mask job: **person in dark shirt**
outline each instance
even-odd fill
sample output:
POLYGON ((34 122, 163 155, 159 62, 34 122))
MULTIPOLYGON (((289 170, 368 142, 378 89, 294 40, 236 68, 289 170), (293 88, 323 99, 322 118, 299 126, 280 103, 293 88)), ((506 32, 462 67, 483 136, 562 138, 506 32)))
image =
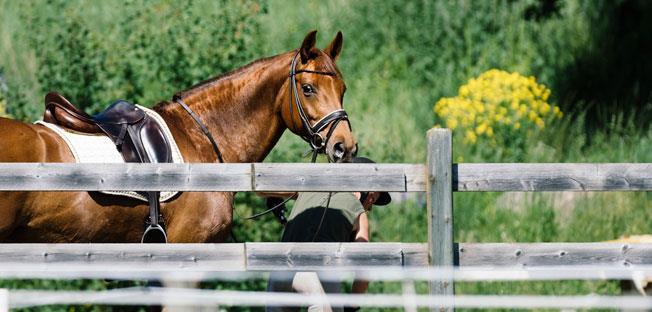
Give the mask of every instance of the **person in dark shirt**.
MULTIPOLYGON (((386 192, 303 192, 288 195, 296 197, 296 201, 288 218, 282 237, 282 242, 369 242, 369 225, 367 214, 371 210, 373 205, 386 205, 391 202, 391 196, 386 192)), ((341 282, 321 282, 316 272, 280 272, 271 274, 268 286, 268 291, 285 292, 293 291, 312 294, 339 293, 341 289, 341 282)), ((368 282, 361 280, 355 280, 352 287, 352 293, 365 293, 368 287, 368 282)), ((332 307, 328 305, 311 305, 307 311, 343 311, 342 307, 332 307)), ((280 307, 268 307, 266 311, 298 311, 298 308, 280 307)), ((353 163, 374 163, 370 159, 362 157, 354 157, 353 163)))

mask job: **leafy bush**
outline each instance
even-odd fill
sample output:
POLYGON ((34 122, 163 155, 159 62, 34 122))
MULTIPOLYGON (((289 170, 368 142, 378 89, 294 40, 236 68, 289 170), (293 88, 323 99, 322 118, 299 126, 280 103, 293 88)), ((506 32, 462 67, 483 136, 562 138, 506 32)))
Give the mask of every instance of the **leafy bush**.
MULTIPOLYGON (((20 9, 22 25, 27 29, 19 34, 27 37, 28 44, 33 50, 38 66, 36 74, 38 79, 41 96, 51 90, 56 90, 66 95, 73 102, 90 112, 97 112, 106 106, 108 102, 121 98, 150 106, 161 100, 169 99, 174 93, 201 81, 239 66, 253 59, 257 54, 256 40, 260 37, 256 17, 264 11, 264 4, 251 1, 236 2, 226 1, 157 1, 129 0, 117 6, 113 3, 56 0, 41 6, 38 1, 23 1, 20 9)), ((21 103, 21 107, 15 107, 18 118, 33 119, 36 110, 30 108, 36 104, 40 109, 41 99, 32 103, 21 103)))

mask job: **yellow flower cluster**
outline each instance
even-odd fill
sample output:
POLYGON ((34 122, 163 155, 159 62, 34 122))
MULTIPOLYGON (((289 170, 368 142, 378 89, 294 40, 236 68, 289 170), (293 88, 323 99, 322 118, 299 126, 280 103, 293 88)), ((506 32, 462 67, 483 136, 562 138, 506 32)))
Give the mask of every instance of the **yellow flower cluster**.
POLYGON ((0 117, 9 117, 9 116, 6 111, 6 100, 3 98, 1 92, 0 94, 0 117))
POLYGON ((434 106, 435 113, 443 119, 447 128, 461 130, 464 134, 465 143, 476 143, 479 137, 486 137, 495 143, 496 132, 507 132, 502 134, 506 135, 515 131, 519 132, 528 129, 543 129, 547 121, 556 118, 560 118, 564 115, 557 106, 549 104, 548 99, 551 92, 545 85, 537 84, 535 77, 525 77, 516 72, 512 73, 495 69, 491 69, 478 77, 471 79, 464 85, 460 87, 458 95, 451 98, 442 98, 434 106))

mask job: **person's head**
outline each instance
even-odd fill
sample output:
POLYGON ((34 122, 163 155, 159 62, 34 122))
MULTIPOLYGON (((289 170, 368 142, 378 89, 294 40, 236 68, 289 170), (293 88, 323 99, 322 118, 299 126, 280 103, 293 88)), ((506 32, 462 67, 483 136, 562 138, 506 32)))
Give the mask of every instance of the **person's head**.
MULTIPOLYGON (((391 196, 386 192, 355 192, 354 194, 359 198, 361 203, 365 210, 371 210, 373 205, 388 205, 391 201, 391 196)), ((352 163, 375 163, 374 161, 368 158, 364 157, 352 157, 352 163)))

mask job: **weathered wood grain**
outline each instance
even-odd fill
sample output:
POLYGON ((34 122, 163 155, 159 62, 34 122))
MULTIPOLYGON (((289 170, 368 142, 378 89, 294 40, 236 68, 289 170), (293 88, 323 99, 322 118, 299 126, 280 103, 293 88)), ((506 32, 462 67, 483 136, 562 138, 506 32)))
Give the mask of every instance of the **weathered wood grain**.
MULTIPOLYGON (((0 163, 0 191, 95 191, 99 190, 192 191, 336 191, 370 190, 426 192, 427 171, 424 165, 416 164, 274 164, 270 163, 246 164, 71 164, 49 163, 0 163)), ((452 169, 452 191, 652 191, 652 164, 495 164, 453 164, 452 169)))
MULTIPOLYGON (((299 270, 317 270, 343 266, 349 267, 390 265, 403 266, 428 266, 428 244, 422 243, 243 243, 237 244, 0 244, 0 263, 29 265, 31 269, 51 272, 71 266, 78 270, 109 267, 116 271, 199 271, 211 272, 248 270, 257 271, 294 269, 299 270)), ((455 245, 461 267, 480 266, 520 267, 610 265, 622 266, 637 265, 652 265, 652 244, 592 243, 463 243, 455 245)))
MULTIPOLYGON (((428 142, 427 171, 428 169, 427 189, 428 231, 430 264, 435 267, 451 267, 454 263, 453 222, 452 170, 452 137, 450 129, 430 129, 427 134, 428 142)), ((430 295, 454 295, 454 280, 451 278, 443 280, 430 282, 430 295)), ((441 306, 438 311, 451 311, 454 309, 441 306)))
POLYGON ((538 164, 500 163, 502 164, 459 164, 453 166, 453 191, 652 191, 652 163, 594 163, 560 163, 538 164))
POLYGON ((652 244, 593 243, 493 243, 491 244, 459 244, 458 249, 460 266, 521 266, 534 267, 543 266, 596 265, 614 265, 618 266, 641 265, 652 265, 652 244))
POLYGON ((254 165, 255 176, 254 183, 256 191, 293 191, 297 190, 326 191, 391 191, 402 192, 407 191, 404 165, 379 164, 282 164, 260 163, 254 165))
POLYGON ((424 192, 426 191, 428 175, 427 174, 426 166, 421 164, 404 164, 400 166, 402 166, 405 173, 406 179, 406 188, 407 192, 424 192))
POLYGON ((247 269, 268 271, 293 269, 310 270, 322 270, 338 266, 427 266, 427 250, 423 244, 394 243, 246 243, 247 263, 247 269))
POLYGON ((251 164, 82 164, 60 163, 0 163, 0 190, 11 191, 19 190, 34 191, 48 190, 57 191, 96 191, 103 190, 126 191, 235 191, 252 190, 251 183, 251 164))
POLYGON ((46 268, 48 264, 57 265, 65 264, 86 265, 90 269, 96 266, 112 265, 116 270, 183 270, 229 271, 234 270, 244 270, 244 244, 238 244, 0 244, 0 265, 9 263, 30 264, 46 268))

